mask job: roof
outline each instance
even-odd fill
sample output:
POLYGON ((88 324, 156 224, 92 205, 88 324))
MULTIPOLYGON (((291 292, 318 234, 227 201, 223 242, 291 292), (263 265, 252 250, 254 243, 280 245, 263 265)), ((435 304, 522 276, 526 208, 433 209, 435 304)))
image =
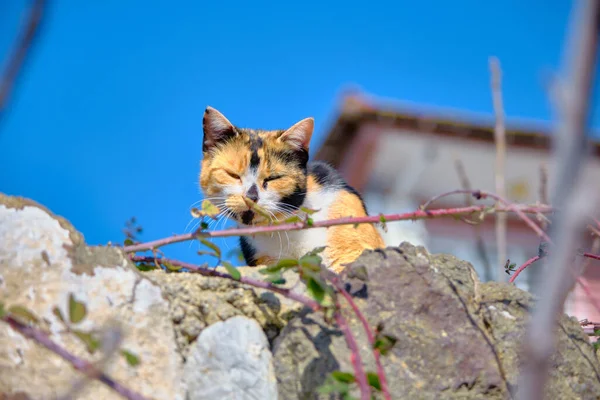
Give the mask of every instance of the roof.
MULTIPOLYGON (((340 114, 316 154, 315 159, 326 161, 338 168, 349 147, 358 133, 361 126, 368 123, 372 123, 398 129, 407 129, 413 131, 422 131, 430 134, 467 140, 494 143, 494 121, 482 118, 460 117, 454 112, 452 116, 444 115, 440 112, 416 111, 416 106, 411 109, 380 105, 369 101, 362 95, 352 94, 344 97, 340 114)), ((549 127, 542 127, 540 123, 536 124, 521 124, 517 126, 508 121, 506 125, 506 137, 507 145, 513 147, 520 147, 550 151, 552 141, 549 127)), ((600 142, 591 142, 593 156, 600 158, 600 142)))

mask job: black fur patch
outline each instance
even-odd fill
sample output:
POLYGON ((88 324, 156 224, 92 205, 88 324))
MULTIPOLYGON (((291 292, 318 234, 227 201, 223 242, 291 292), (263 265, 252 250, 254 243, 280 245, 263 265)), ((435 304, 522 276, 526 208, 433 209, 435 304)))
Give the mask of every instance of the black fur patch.
POLYGON ((256 266, 256 260, 255 258, 256 250, 250 242, 248 238, 241 236, 240 239, 240 247, 246 263, 249 266, 256 266))
POLYGON ((263 143, 262 139, 257 135, 255 134, 251 134, 250 137, 250 148, 251 152, 250 167, 253 168, 258 168, 258 167, 260 163, 260 158, 258 154, 258 149, 262 147, 263 143))
POLYGON ((291 194, 286 196, 281 199, 281 203, 283 203, 292 206, 297 209, 298 208, 302 205, 306 196, 306 190, 296 186, 295 190, 291 194))
POLYGON ((338 171, 337 171, 327 163, 320 161, 313 161, 308 164, 308 174, 314 177, 319 184, 325 187, 337 187, 345 190, 358 197, 366 214, 369 214, 361 195, 342 178, 338 171))

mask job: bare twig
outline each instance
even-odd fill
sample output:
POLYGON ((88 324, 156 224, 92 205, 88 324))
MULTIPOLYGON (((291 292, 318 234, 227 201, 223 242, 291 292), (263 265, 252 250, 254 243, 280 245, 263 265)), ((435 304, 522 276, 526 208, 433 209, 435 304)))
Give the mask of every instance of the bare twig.
MULTIPOLYGON (((550 358, 554 350, 555 324, 570 288, 569 284, 572 272, 570 263, 582 211, 575 207, 589 207, 581 198, 582 194, 577 185, 585 143, 585 134, 588 121, 588 105, 593 85, 598 43, 598 24, 600 4, 597 0, 581 0, 576 2, 577 8, 571 19, 571 42, 565 57, 565 65, 568 76, 557 92, 564 96, 559 100, 561 123, 557 130, 555 147, 557 175, 555 179, 555 192, 552 199, 555 207, 561 209, 553 223, 552 232, 556 244, 543 281, 544 290, 533 314, 525 348, 525 363, 517 395, 519 399, 540 400, 544 398, 550 358)), ((581 286, 588 289, 583 280, 579 279, 581 286)))
MULTIPOLYGON (((398 214, 388 214, 380 216, 354 217, 347 217, 322 221, 316 221, 310 225, 304 222, 289 223, 285 224, 228 229, 219 231, 204 231, 200 230, 187 234, 181 234, 148 242, 125 246, 123 250, 129 253, 150 250, 170 244, 193 240, 204 237, 221 237, 242 236, 276 232, 328 227, 340 225, 369 224, 380 223, 383 218, 387 222, 411 220, 428 219, 443 217, 453 217, 490 211, 488 206, 473 206, 467 207, 433 210, 420 210, 413 212, 398 214)), ((536 213, 552 213, 553 209, 547 206, 524 207, 514 206, 508 207, 496 206, 494 211, 499 212, 536 213)))
POLYGON ((534 263, 538 261, 541 257, 539 256, 535 256, 528 260, 517 269, 511 277, 510 276, 509 282, 512 283, 514 282, 521 272, 534 263))
MULTIPOLYGON (((476 250, 482 262, 485 275, 485 280, 488 281, 493 279, 492 267, 490 263, 481 231, 481 227, 475 224, 474 228, 476 240, 476 250)), ((455 166, 461 185, 464 190, 472 191, 472 187, 463 164, 461 160, 457 158, 455 161, 455 166)), ((470 193, 465 194, 465 199, 468 206, 473 206, 473 198, 470 193)))
MULTIPOLYGON (((494 132, 496 151, 495 174, 495 191, 497 195, 506 198, 505 177, 506 143, 505 121, 501 84, 502 73, 499 60, 495 57, 491 57, 489 63, 491 74, 491 87, 494 111, 495 115, 495 127, 494 132)), ((505 275, 503 269, 507 256, 507 215, 502 213, 496 215, 496 231, 497 251, 498 257, 497 262, 498 268, 497 275, 500 280, 505 280, 505 275)))
POLYGON ((600 255, 589 253, 583 253, 583 256, 591 259, 600 260, 600 255))
POLYGON ((24 336, 33 340, 59 356, 71 364, 77 370, 94 379, 98 380, 111 388, 124 397, 131 400, 145 400, 146 398, 140 394, 122 385, 87 361, 79 358, 72 354, 62 347, 50 339, 46 333, 31 326, 26 325, 18 320, 9 315, 5 315, 0 319, 24 336))
POLYGON ((8 103, 9 98, 19 74, 22 70, 27 57, 35 41, 46 5, 46 0, 35 0, 32 5, 25 26, 12 55, 9 58, 4 72, 0 81, 0 117, 8 103))
POLYGON ((141 262, 152 263, 156 262, 163 265, 170 265, 185 268, 189 270, 193 273, 197 273, 206 276, 217 277, 237 281, 255 287, 271 291, 283 295, 283 296, 299 302, 307 306, 316 311, 321 308, 317 302, 307 297, 293 291, 289 289, 283 288, 267 282, 242 276, 239 280, 229 274, 220 272, 213 269, 173 259, 162 257, 136 256, 131 256, 131 260, 135 262, 141 262))
POLYGON ((355 378, 361 392, 361 400, 370 400, 371 396, 371 390, 363 366, 359 347, 347 322, 343 316, 338 303, 334 317, 338 326, 344 335, 347 345, 351 352, 350 357, 355 373, 355 378))
MULTIPOLYGON (((526 211, 518 206, 501 197, 496 194, 479 190, 474 191, 460 190, 453 190, 455 191, 446 192, 434 197, 424 204, 422 208, 425 208, 435 201, 447 196, 457 194, 471 193, 476 199, 484 199, 488 197, 492 198, 504 204, 505 209, 514 212, 537 234, 546 241, 550 242, 549 236, 534 222, 526 215, 526 211)), ((547 208, 544 206, 539 206, 543 209, 547 208)))
POLYGON ((366 318, 360 310, 351 295, 345 289, 342 282, 340 280, 335 274, 329 272, 328 278, 350 306, 354 313, 362 324, 369 343, 373 351, 374 358, 376 363, 377 371, 381 386, 381 390, 386 400, 392 400, 389 389, 385 372, 381 363, 381 361, 379 349, 374 349, 375 341, 375 335, 366 318))
MULTIPOLYGON (((539 200, 541 204, 549 204, 548 191, 548 169, 546 164, 542 164, 540 167, 540 179, 539 196, 539 200)), ((545 231, 547 231, 548 225, 548 221, 543 218, 539 218, 541 227, 545 231)))

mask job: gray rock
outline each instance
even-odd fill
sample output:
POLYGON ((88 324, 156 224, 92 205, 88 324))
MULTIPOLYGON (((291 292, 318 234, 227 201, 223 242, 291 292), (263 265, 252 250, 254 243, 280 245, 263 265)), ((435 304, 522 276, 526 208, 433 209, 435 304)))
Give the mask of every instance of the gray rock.
MULTIPOLYGON (((186 273, 171 273, 167 274, 162 271, 157 270, 142 273, 161 287, 163 293, 169 300, 169 305, 179 351, 185 357, 189 351, 189 347, 197 338, 203 329, 217 322, 226 320, 234 316, 245 316, 258 322, 265 332, 270 341, 274 339, 285 325, 302 307, 299 303, 274 294, 269 291, 255 288, 235 281, 186 273)), ((299 292, 305 290, 304 284, 298 281, 298 275, 292 271, 288 271, 283 276, 288 280, 284 287, 292 287, 299 292)), ((262 280, 264 276, 258 273, 258 269, 253 267, 239 267, 241 274, 246 277, 251 277, 262 280)), ((227 272, 224 268, 219 267, 220 271, 227 272)))
POLYGON ((188 389, 187 396, 189 400, 229 399, 236 400, 252 399, 277 400, 277 390, 271 354, 266 336, 261 327, 256 321, 242 316, 236 316, 221 322, 217 322, 203 330, 198 339, 190 348, 183 377, 188 389))
MULTIPOLYGON (((429 255, 424 248, 404 244, 397 248, 366 252, 348 268, 346 279, 358 305, 372 326, 383 323, 383 332, 398 338, 397 344, 382 360, 394 399, 509 399, 513 397, 518 380, 521 350, 530 308, 533 303, 532 296, 510 284, 480 283, 471 265, 449 255, 429 255)), ((324 322, 320 314, 305 310, 288 323, 274 343, 273 355, 280 399, 330 399, 315 392, 331 371, 338 370, 352 372, 348 349, 340 331, 324 322)), ((593 349, 576 320, 563 316, 560 320, 557 350, 553 356, 548 391, 557 399, 597 399, 600 392, 600 365, 593 349)), ((374 361, 361 326, 353 313, 347 311, 348 321, 361 347, 361 355, 368 371, 375 371, 374 361)))
MULTIPOLYGON (((50 332, 51 339, 79 357, 94 362, 104 357, 101 350, 91 355, 80 340, 64 332, 64 328, 51 310, 57 305, 64 315, 68 315, 68 298, 70 293, 86 304, 88 314, 85 319, 73 327, 87 332, 103 330, 117 320, 124 334, 121 347, 139 355, 141 363, 137 367, 129 366, 122 356, 116 355, 107 362, 105 371, 116 380, 150 398, 170 400, 182 398, 183 391, 180 382, 182 359, 177 350, 167 302, 163 297, 159 286, 140 275, 119 249, 106 246, 86 246, 81 235, 64 219, 54 215, 43 207, 29 200, 0 194, 0 299, 7 308, 13 305, 25 306, 42 320, 40 328, 50 332)), ((0 322, 0 394, 29 396, 36 399, 56 398, 67 393, 82 375, 74 370, 69 363, 13 330, 6 324, 0 322)), ((92 381, 78 394, 77 399, 121 399, 119 395, 102 383, 92 381)))

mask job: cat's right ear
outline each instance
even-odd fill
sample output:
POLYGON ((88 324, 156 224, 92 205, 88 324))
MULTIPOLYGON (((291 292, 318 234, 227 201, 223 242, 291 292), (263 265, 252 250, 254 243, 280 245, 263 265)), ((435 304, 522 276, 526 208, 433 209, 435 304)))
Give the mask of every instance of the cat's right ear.
POLYGON ((203 152, 206 152, 212 149, 215 145, 236 135, 236 131, 234 127, 226 117, 217 110, 209 106, 208 106, 204 112, 203 121, 203 152))

